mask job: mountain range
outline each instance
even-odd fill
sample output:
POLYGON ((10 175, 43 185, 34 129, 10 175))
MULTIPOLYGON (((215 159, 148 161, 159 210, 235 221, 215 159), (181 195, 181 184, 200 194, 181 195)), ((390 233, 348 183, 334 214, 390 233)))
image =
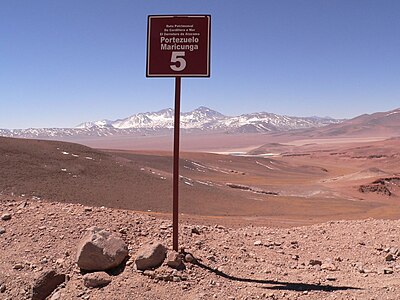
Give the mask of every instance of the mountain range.
MULTIPOLYGON (((327 117, 296 117, 264 112, 253 113, 236 116, 227 116, 209 108, 205 107, 200 107, 192 111, 181 113, 181 129, 185 131, 197 132, 255 133, 289 131, 287 130, 311 128, 340 123, 343 121, 327 117)), ((174 122, 174 110, 170 108, 154 112, 140 113, 132 115, 126 118, 113 121, 111 120, 102 120, 82 123, 74 128, 39 128, 17 129, 0 129, 0 135, 11 137, 40 138, 72 137, 77 136, 102 136, 119 135, 142 134, 156 134, 172 130, 174 122)))
MULTIPOLYGON (((257 113, 245 114, 238 116, 226 116, 212 109, 202 106, 192 111, 181 114, 180 123, 182 129, 201 130, 235 131, 246 132, 263 132, 268 131, 270 132, 304 128, 317 127, 339 122, 339 121, 328 117, 324 118, 316 117, 292 117, 263 112, 257 113)), ((139 113, 126 118, 113 121, 109 120, 103 120, 91 122, 86 122, 78 125, 77 128, 84 129, 110 127, 120 129, 149 129, 153 130, 166 129, 172 129, 174 124, 174 110, 170 108, 155 112, 139 113)))
MULTIPOLYGON (((296 130, 295 135, 300 130, 303 135, 313 137, 352 136, 362 135, 366 136, 376 135, 395 136, 400 135, 400 108, 391 111, 366 114, 347 120, 340 120, 327 117, 294 117, 265 112, 259 112, 234 116, 228 116, 206 107, 200 107, 192 111, 181 113, 181 131, 193 133, 199 132, 210 133, 218 132, 227 133, 278 133, 296 130)), ((155 135, 167 133, 173 129, 174 119, 174 109, 168 108, 156 112, 138 113, 123 119, 113 120, 101 120, 82 123, 73 128, 39 128, 17 129, 0 129, 0 136, 13 137, 55 139, 59 138, 119 136, 132 135, 155 135)))

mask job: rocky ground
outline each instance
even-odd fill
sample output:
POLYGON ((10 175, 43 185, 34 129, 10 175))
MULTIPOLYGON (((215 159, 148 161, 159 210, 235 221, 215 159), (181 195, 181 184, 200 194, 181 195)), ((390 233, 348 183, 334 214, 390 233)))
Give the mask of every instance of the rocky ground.
POLYGON ((400 246, 400 220, 383 220, 337 221, 304 227, 282 228, 253 227, 231 228, 215 225, 182 223, 180 229, 180 245, 198 260, 193 263, 185 262, 185 269, 178 271, 164 264, 153 271, 137 271, 135 261, 138 251, 144 245, 159 241, 171 250, 171 220, 129 211, 44 201, 0 195, 0 299, 29 299, 38 276, 45 270, 55 270, 69 279, 58 287, 48 299, 217 299, 387 299, 400 299, 400 264, 397 260, 400 246), (129 258, 121 268, 110 272, 111 283, 101 288, 89 288, 84 286, 83 275, 76 262, 77 245, 87 229, 93 226, 106 229, 123 239, 128 246, 129 258))

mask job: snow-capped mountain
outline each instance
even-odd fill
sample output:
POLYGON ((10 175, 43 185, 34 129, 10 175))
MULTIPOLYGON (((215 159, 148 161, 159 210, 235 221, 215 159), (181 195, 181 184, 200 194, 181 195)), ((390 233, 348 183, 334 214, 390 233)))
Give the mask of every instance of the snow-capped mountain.
MULTIPOLYGON (((76 128, 88 128, 109 126, 114 128, 123 129, 128 129, 132 128, 141 129, 172 129, 174 125, 174 110, 170 108, 155 112, 139 113, 124 119, 120 119, 115 121, 103 120, 102 121, 86 122, 78 125, 76 128)), ((209 123, 217 122, 219 120, 226 119, 227 117, 218 112, 205 107, 200 107, 190 112, 181 113, 181 128, 186 129, 198 129, 207 128, 209 123)))
POLYGON ((103 127, 107 127, 111 125, 112 125, 113 121, 112 121, 105 119, 106 120, 102 120, 93 122, 85 122, 80 124, 75 128, 87 128, 98 127, 102 128, 103 127))
MULTIPOLYGON (((319 127, 330 124, 340 123, 342 121, 330 118, 310 117, 293 117, 264 112, 245 114, 238 116, 226 116, 216 111, 206 107, 200 107, 192 111, 181 113, 181 127, 183 131, 216 132, 242 133, 273 132, 319 127)), ((156 134, 172 130, 174 123, 174 110, 170 108, 159 111, 135 114, 124 119, 113 120, 102 120, 82 123, 74 128, 40 128, 18 129, 9 130, 7 129, 0 129, 0 136, 35 138, 77 137, 80 136, 109 136, 139 134, 156 134)))
MULTIPOLYGON (((276 131, 305 128, 316 127, 339 122, 340 121, 330 118, 308 117, 292 117, 262 112, 230 117, 213 110, 206 107, 200 107, 190 112, 181 113, 181 129, 215 130, 236 131, 236 129, 240 129, 245 132, 249 130, 258 132, 271 131, 276 131)), ((109 127, 121 129, 150 129, 154 130, 161 129, 172 129, 174 124, 174 110, 170 108, 155 112, 136 114, 124 119, 120 119, 115 121, 99 121, 82 123, 76 128, 88 128, 109 126, 109 127)))

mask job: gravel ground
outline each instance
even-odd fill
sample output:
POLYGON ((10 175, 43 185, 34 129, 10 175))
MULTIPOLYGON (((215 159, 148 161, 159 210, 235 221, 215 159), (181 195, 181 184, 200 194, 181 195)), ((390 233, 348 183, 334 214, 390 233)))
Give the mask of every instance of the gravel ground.
POLYGON ((309 226, 288 228, 248 227, 230 228, 219 225, 199 224, 180 223, 180 244, 199 261, 195 264, 185 263, 187 269, 178 271, 163 266, 153 272, 138 272, 133 261, 139 248, 146 243, 161 241, 167 248, 172 249, 172 229, 170 220, 124 210, 83 206, 78 204, 67 204, 0 195, 0 271, 0 299, 29 299, 34 280, 43 269, 55 269, 67 275, 70 279, 53 293, 52 299, 206 299, 395 299, 400 298, 400 263, 396 260, 399 254, 400 221, 371 219, 355 221, 337 221, 309 226), (112 274, 112 283, 100 289, 92 289, 84 287, 81 273, 75 262, 77 244, 87 228, 97 226, 111 231, 122 237, 129 246, 130 258, 122 271, 112 274), (174 281, 159 280, 157 274, 173 273, 178 280, 174 281))

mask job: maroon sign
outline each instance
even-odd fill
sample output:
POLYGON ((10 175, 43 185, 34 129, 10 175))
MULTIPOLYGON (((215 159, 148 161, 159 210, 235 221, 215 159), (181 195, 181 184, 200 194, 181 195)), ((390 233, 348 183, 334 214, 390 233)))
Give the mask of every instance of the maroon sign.
POLYGON ((165 16, 154 16, 148 16, 147 58, 147 66, 146 77, 210 77, 210 33, 211 15, 187 15, 165 16))

